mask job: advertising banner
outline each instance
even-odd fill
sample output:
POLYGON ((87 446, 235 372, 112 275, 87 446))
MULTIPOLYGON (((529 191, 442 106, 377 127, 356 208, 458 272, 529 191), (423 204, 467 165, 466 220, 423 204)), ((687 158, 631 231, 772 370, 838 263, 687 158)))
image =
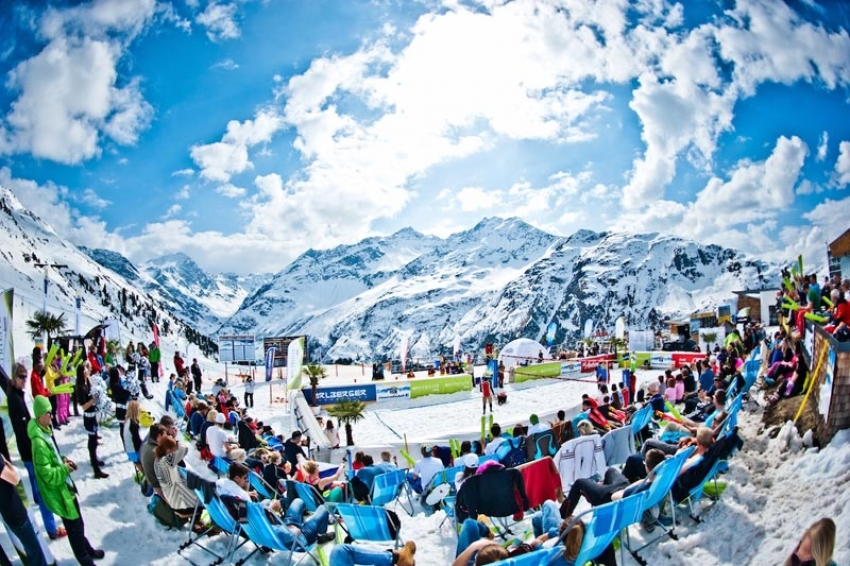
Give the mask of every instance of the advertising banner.
POLYGON ((471 391, 472 387, 472 378, 468 375, 459 375, 450 377, 419 380, 409 382, 410 388, 410 397, 415 398, 435 394, 448 394, 463 391, 471 391))
POLYGON ((706 355, 704 353, 694 352, 675 352, 672 356, 675 367, 679 368, 685 365, 694 364, 696 361, 705 359, 706 355))
POLYGON ((614 354, 605 354, 603 355, 593 356, 580 359, 581 367, 581 372, 584 373, 594 372, 598 364, 601 363, 604 365, 615 360, 614 354))
POLYGON ((410 398, 411 394, 410 383, 404 382, 396 385, 388 384, 375 384, 376 394, 376 398, 378 401, 390 399, 406 398, 410 398))
POLYGON ((570 361, 568 362, 561 362, 560 367, 560 375, 564 376, 580 374, 581 372, 581 363, 577 361, 570 361))
MULTIPOLYGON (((833 387, 833 381, 835 376, 836 356, 836 352, 826 343, 823 347, 829 348, 827 367, 824 379, 820 386, 818 404, 819 411, 823 417, 825 422, 829 423, 829 417, 833 387)), ((814 331, 809 331, 808 334, 814 334, 814 331)))
POLYGON ((673 353, 671 352, 655 351, 650 353, 650 367, 653 369, 667 369, 673 365, 673 353))
POLYGON ((551 363, 533 364, 524 366, 522 365, 514 367, 514 381, 518 383, 533 379, 537 379, 545 377, 558 377, 561 372, 561 362, 549 362, 551 363))
MULTIPOLYGON (((372 402, 376 401, 376 389, 374 385, 368 384, 364 385, 331 387, 322 387, 317 390, 317 405, 331 405, 343 400, 356 400, 364 402, 372 402)), ((304 388, 302 391, 308 403, 312 404, 312 392, 311 388, 304 388)))

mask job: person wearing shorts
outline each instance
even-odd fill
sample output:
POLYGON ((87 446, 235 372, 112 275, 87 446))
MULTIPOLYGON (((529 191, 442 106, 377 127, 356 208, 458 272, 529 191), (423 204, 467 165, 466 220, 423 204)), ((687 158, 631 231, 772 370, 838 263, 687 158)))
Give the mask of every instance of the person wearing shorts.
POLYGON ((486 414, 487 405, 489 401, 490 412, 493 413, 493 394, 491 382, 490 378, 482 376, 482 380, 481 384, 483 397, 482 398, 482 414, 486 414))

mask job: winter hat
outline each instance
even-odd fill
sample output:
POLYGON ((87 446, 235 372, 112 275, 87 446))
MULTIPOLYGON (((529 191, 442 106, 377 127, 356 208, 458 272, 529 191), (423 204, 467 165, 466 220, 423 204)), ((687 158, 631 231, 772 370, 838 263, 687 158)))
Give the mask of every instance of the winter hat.
POLYGON ((224 424, 226 421, 225 417, 223 413, 220 413, 216 415, 215 420, 216 424, 224 424))
POLYGON ((472 453, 467 453, 469 454, 464 455, 462 462, 466 468, 477 468, 479 464, 479 458, 476 454, 472 453))
POLYGON ((531 425, 536 425, 539 423, 539 419, 538 415, 534 414, 531 414, 529 418, 531 425))
POLYGON ((33 406, 33 412, 36 419, 52 411, 52 407, 48 398, 41 395, 37 395, 34 399, 33 406))

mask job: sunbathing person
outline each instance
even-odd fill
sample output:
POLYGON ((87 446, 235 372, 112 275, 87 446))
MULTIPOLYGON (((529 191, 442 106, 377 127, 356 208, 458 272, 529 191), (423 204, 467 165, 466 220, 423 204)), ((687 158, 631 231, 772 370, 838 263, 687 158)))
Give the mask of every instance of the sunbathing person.
POLYGON ((353 566, 357 565, 366 566, 374 565, 379 566, 414 566, 415 562, 413 558, 417 547, 413 541, 407 541, 401 550, 379 550, 357 545, 348 544, 336 545, 330 553, 330 564, 337 566, 353 566))

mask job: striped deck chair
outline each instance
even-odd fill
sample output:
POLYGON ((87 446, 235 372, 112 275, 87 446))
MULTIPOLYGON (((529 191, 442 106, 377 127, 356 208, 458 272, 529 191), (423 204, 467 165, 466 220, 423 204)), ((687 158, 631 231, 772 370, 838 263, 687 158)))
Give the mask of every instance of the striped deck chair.
POLYGON ((410 493, 409 483, 406 480, 406 473, 402 470, 395 470, 375 477, 370 496, 370 503, 375 506, 383 506, 390 503, 400 504, 402 508, 408 515, 412 516, 414 512, 413 502, 410 493), (404 498, 406 502, 402 500, 404 498))
POLYGON ((227 477, 229 472, 230 462, 218 456, 214 456, 211 465, 212 467, 219 477, 227 477))
POLYGON ((510 558, 496 562, 494 566, 546 566, 558 556, 564 552, 564 548, 560 545, 552 548, 544 548, 515 557, 510 558))
MULTIPOLYGON (((578 555, 570 566, 583 566, 588 562, 600 556, 616 537, 620 537, 623 530, 640 520, 644 506, 646 491, 603 505, 595 507, 578 515, 560 536, 564 537, 578 520, 583 520, 586 524, 584 538, 578 555)), ((625 544, 620 540, 621 559, 619 564, 625 564, 625 544)))
POLYGON ((262 477, 253 470, 249 470, 248 479, 251 486, 258 495, 264 499, 273 499, 277 498, 277 491, 272 488, 262 477))
POLYGON ((402 545, 400 534, 400 524, 394 526, 391 522, 391 512, 384 508, 370 505, 356 505, 345 503, 341 503, 336 506, 335 512, 339 517, 343 527, 353 541, 385 542, 392 541, 397 549, 402 545))
MULTIPOLYGON (((263 507, 259 503, 249 502, 247 506, 247 522, 242 525, 245 532, 251 541, 258 546, 287 553, 285 564, 299 564, 308 557, 324 566, 328 566, 328 559, 319 544, 306 545, 296 539, 291 546, 286 546, 277 534, 263 507), (294 561, 296 553, 304 554, 298 561, 294 561)), ((244 561, 237 562, 237 566, 241 566, 244 561)))
POLYGON ((676 541, 675 528, 676 524, 675 511, 676 506, 672 499, 671 490, 685 463, 696 449, 692 446, 667 459, 651 472, 652 480, 649 488, 646 492, 646 497, 643 503, 642 514, 658 505, 664 506, 665 499, 669 499, 669 505, 672 516, 672 523, 669 529, 658 523, 657 524, 663 532, 637 548, 632 549, 630 535, 628 539, 628 549, 637 561, 645 565, 645 561, 639 556, 638 552, 668 535, 676 541))

